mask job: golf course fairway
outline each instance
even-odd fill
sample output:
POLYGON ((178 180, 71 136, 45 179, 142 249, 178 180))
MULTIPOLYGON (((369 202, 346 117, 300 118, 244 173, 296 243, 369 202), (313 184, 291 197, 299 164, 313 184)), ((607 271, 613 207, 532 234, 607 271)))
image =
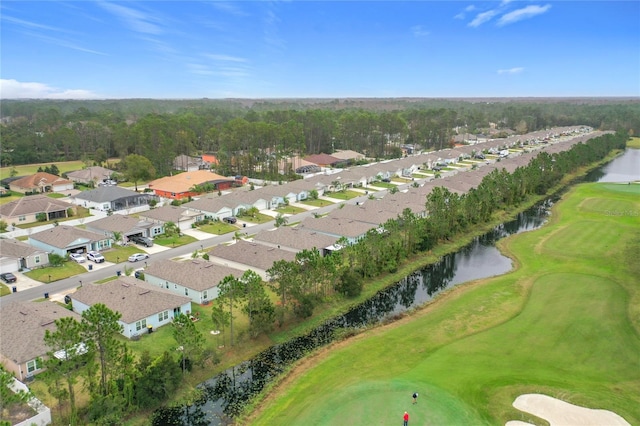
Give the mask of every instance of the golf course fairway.
POLYGON ((537 230, 508 237, 499 242, 500 249, 514 259, 514 270, 506 275, 460 285, 438 297, 435 301, 391 324, 373 329, 319 351, 299 362, 257 405, 239 424, 265 425, 400 425, 405 411, 410 413, 409 425, 504 425, 507 421, 517 420, 537 425, 548 425, 546 421, 512 407, 514 400, 522 394, 545 394, 579 406, 612 411, 631 424, 640 425, 640 185, 588 183, 572 187, 553 208, 549 223, 537 230), (419 392, 417 404, 412 403, 412 392, 419 392))

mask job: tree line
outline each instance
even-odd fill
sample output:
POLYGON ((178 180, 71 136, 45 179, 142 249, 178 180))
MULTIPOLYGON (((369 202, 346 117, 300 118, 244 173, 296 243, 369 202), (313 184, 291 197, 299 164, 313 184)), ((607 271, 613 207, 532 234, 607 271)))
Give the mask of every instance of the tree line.
POLYGON ((280 160, 295 155, 330 153, 337 149, 351 149, 377 159, 400 157, 402 144, 416 144, 425 149, 440 149, 449 147, 456 132, 475 133, 486 131, 493 125, 505 136, 511 130, 524 133, 551 127, 581 124, 601 129, 621 129, 636 135, 640 130, 640 103, 633 100, 585 100, 581 102, 470 102, 450 100, 356 100, 268 102, 215 101, 211 100, 171 101, 132 100, 108 101, 4 101, 0 107, 2 118, 1 128, 3 141, 0 162, 3 167, 30 163, 78 160, 100 163, 106 158, 124 158, 131 154, 146 156, 159 176, 169 175, 173 169, 173 159, 178 155, 215 154, 221 163, 217 166, 219 174, 272 178, 278 175, 280 160))

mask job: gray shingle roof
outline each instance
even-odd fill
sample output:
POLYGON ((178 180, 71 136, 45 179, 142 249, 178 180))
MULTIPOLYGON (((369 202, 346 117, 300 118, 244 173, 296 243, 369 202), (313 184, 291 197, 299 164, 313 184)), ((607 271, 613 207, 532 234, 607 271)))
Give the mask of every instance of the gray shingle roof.
POLYGON ((367 223, 350 219, 334 218, 330 215, 326 217, 316 218, 306 218, 299 226, 300 226, 306 229, 334 236, 343 236, 349 238, 358 238, 367 233, 370 229, 375 227, 371 223, 367 223))
POLYGON ((284 247, 289 247, 301 251, 306 249, 309 250, 316 248, 320 249, 333 245, 339 238, 312 231, 304 228, 284 226, 271 231, 263 231, 254 236, 254 240, 261 243, 266 243, 274 245, 278 245, 284 247))
POLYGON ((69 208, 75 208, 75 206, 67 202, 51 198, 45 195, 34 195, 30 196, 26 196, 19 199, 0 206, 0 213, 2 216, 13 217, 43 212, 47 213, 66 210, 69 208))
POLYGON ((105 236, 97 233, 65 225, 60 225, 31 235, 29 238, 35 240, 45 243, 51 246, 64 249, 78 240, 91 241, 95 242, 105 240, 105 236))
POLYGON ((295 254, 290 251, 266 246, 261 244, 249 242, 243 240, 239 240, 235 243, 230 245, 218 245, 209 251, 209 256, 213 256, 235 262, 266 271, 272 267, 274 262, 280 260, 295 261, 295 254))
POLYGON ((148 265, 144 272, 145 277, 150 276, 161 279, 198 291, 210 289, 218 285, 220 281, 228 275, 232 275, 237 278, 242 277, 243 271, 214 263, 197 259, 199 260, 177 261, 166 261, 154 262, 148 265))
POLYGON ((0 353, 7 358, 15 362, 22 363, 45 355, 50 349, 45 345, 44 340, 45 330, 56 331, 54 320, 66 317, 72 317, 79 321, 81 317, 77 314, 62 307, 54 302, 14 302, 2 305, 2 319, 0 323, 0 353))
POLYGON ((125 235, 137 232, 142 232, 144 228, 148 228, 151 224, 131 216, 123 215, 110 215, 87 224, 87 228, 97 231, 106 231, 111 233, 115 232, 119 232, 125 235))
POLYGON ((134 191, 116 186, 104 186, 91 190, 82 192, 74 196, 74 198, 93 202, 110 202, 118 199, 142 195, 134 191))
POLYGON ((179 221, 183 221, 191 217, 199 215, 201 213, 177 206, 170 205, 166 205, 162 207, 149 210, 138 214, 139 217, 162 222, 173 222, 177 224, 179 221))
POLYGON ((2 239, 0 242, 0 256, 4 256, 18 259, 21 258, 30 256, 37 253, 46 253, 46 251, 36 248, 32 246, 21 241, 16 240, 12 239, 2 239))
POLYGON ((121 321, 129 324, 166 310, 171 310, 191 301, 189 297, 177 295, 168 291, 131 277, 121 277, 103 284, 90 284, 82 286, 71 295, 72 300, 76 300, 90 306, 100 303, 104 304, 111 310, 122 314, 121 321))

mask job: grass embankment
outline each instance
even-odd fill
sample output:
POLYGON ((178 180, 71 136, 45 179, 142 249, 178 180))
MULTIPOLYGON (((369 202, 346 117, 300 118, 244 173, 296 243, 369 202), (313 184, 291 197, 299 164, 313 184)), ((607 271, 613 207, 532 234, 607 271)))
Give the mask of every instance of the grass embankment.
POLYGON ((515 257, 516 269, 510 274, 465 285, 452 290, 407 318, 320 351, 313 358, 302 360, 264 402, 264 407, 251 419, 243 419, 241 424, 394 424, 407 409, 414 424, 502 424, 512 419, 541 425, 547 422, 514 409, 511 404, 518 395, 526 393, 545 393, 575 404, 614 411, 633 424, 640 424, 640 290, 636 284, 640 269, 636 257, 640 247, 640 185, 585 184, 572 189, 555 208, 550 223, 539 230, 510 237, 500 242, 501 248, 515 257), (415 390, 421 394, 418 405, 411 405, 410 396, 415 390))

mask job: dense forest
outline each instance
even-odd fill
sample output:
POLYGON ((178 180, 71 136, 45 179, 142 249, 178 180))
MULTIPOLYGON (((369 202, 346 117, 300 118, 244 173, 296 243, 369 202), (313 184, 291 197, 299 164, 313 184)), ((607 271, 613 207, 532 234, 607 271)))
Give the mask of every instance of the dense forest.
POLYGON ((220 162, 218 173, 228 175, 273 176, 277 174, 279 161, 290 156, 332 152, 338 149, 349 149, 363 153, 370 158, 396 158, 401 155, 400 145, 413 144, 425 149, 440 149, 450 146, 456 134, 476 134, 491 131, 493 137, 505 136, 510 132, 523 133, 557 126, 586 125, 599 129, 621 130, 633 134, 640 133, 640 100, 623 98, 533 99, 406 99, 208 100, 164 100, 142 99, 120 100, 4 100, 0 106, 2 147, 0 161, 3 167, 22 164, 83 159, 88 163, 101 162, 108 158, 138 154, 149 158, 159 177, 171 173, 173 158, 178 155, 216 154, 220 162))

